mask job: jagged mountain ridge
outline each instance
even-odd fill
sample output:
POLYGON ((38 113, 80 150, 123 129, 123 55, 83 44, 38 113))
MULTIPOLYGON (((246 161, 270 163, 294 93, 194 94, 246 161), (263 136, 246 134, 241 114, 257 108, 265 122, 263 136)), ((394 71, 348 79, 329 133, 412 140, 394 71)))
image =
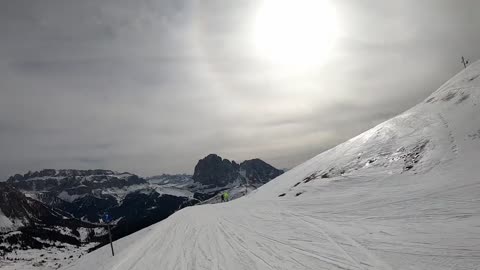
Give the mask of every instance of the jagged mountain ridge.
POLYGON ((195 167, 193 178, 194 181, 210 187, 227 186, 236 182, 253 184, 263 184, 278 176, 284 172, 279 170, 259 159, 246 160, 239 164, 234 161, 223 159, 219 156, 215 154, 210 154, 199 161, 195 167))
POLYGON ((77 196, 86 193, 91 192, 96 189, 121 188, 137 184, 146 184, 145 180, 133 174, 127 173, 120 173, 108 170, 64 170, 44 169, 44 170, 33 172, 29 172, 23 175, 17 174, 7 179, 7 182, 22 190, 37 191, 47 191, 59 193, 66 191, 66 196, 77 196))

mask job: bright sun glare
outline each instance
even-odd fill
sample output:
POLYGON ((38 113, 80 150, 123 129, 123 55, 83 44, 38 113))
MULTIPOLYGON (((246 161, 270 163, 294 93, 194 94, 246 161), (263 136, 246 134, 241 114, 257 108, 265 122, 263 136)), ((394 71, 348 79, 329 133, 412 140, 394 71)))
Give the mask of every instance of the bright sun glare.
POLYGON ((264 0, 255 17, 253 42, 258 56, 275 64, 290 65, 294 67, 318 65, 324 62, 333 47, 336 38, 338 33, 337 21, 335 10, 327 0, 264 0))

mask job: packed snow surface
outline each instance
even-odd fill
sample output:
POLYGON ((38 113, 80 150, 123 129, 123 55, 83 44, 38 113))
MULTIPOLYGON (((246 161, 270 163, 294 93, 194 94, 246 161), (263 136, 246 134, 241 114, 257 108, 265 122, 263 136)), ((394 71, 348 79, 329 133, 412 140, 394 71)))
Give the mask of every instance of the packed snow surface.
POLYGON ((410 110, 324 153, 289 171, 245 197, 227 203, 189 207, 178 212, 166 220, 113 243, 118 254, 111 258, 108 246, 87 255, 65 269, 113 269, 117 270, 180 269, 236 270, 271 269, 430 269, 480 269, 480 63, 476 63, 450 80, 423 102, 410 110))

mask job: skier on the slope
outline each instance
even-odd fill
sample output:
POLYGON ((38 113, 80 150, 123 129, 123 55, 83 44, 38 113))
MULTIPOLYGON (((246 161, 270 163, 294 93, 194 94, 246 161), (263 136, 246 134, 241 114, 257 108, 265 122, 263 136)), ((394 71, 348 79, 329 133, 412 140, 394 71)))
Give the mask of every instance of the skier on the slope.
POLYGON ((222 195, 221 198, 222 196, 222 201, 225 202, 227 202, 229 200, 229 196, 228 192, 225 191, 222 195))

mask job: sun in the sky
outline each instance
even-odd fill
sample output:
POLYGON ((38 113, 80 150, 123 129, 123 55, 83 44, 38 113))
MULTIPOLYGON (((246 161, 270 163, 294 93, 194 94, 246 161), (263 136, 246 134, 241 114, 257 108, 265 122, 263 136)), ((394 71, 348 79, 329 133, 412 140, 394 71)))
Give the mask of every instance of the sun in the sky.
POLYGON ((256 53, 261 59, 267 60, 274 64, 288 65, 294 67, 303 67, 307 66, 318 65, 324 62, 333 47, 338 34, 337 18, 334 7, 326 0, 264 0, 257 11, 254 21, 253 37, 253 41, 256 53))

